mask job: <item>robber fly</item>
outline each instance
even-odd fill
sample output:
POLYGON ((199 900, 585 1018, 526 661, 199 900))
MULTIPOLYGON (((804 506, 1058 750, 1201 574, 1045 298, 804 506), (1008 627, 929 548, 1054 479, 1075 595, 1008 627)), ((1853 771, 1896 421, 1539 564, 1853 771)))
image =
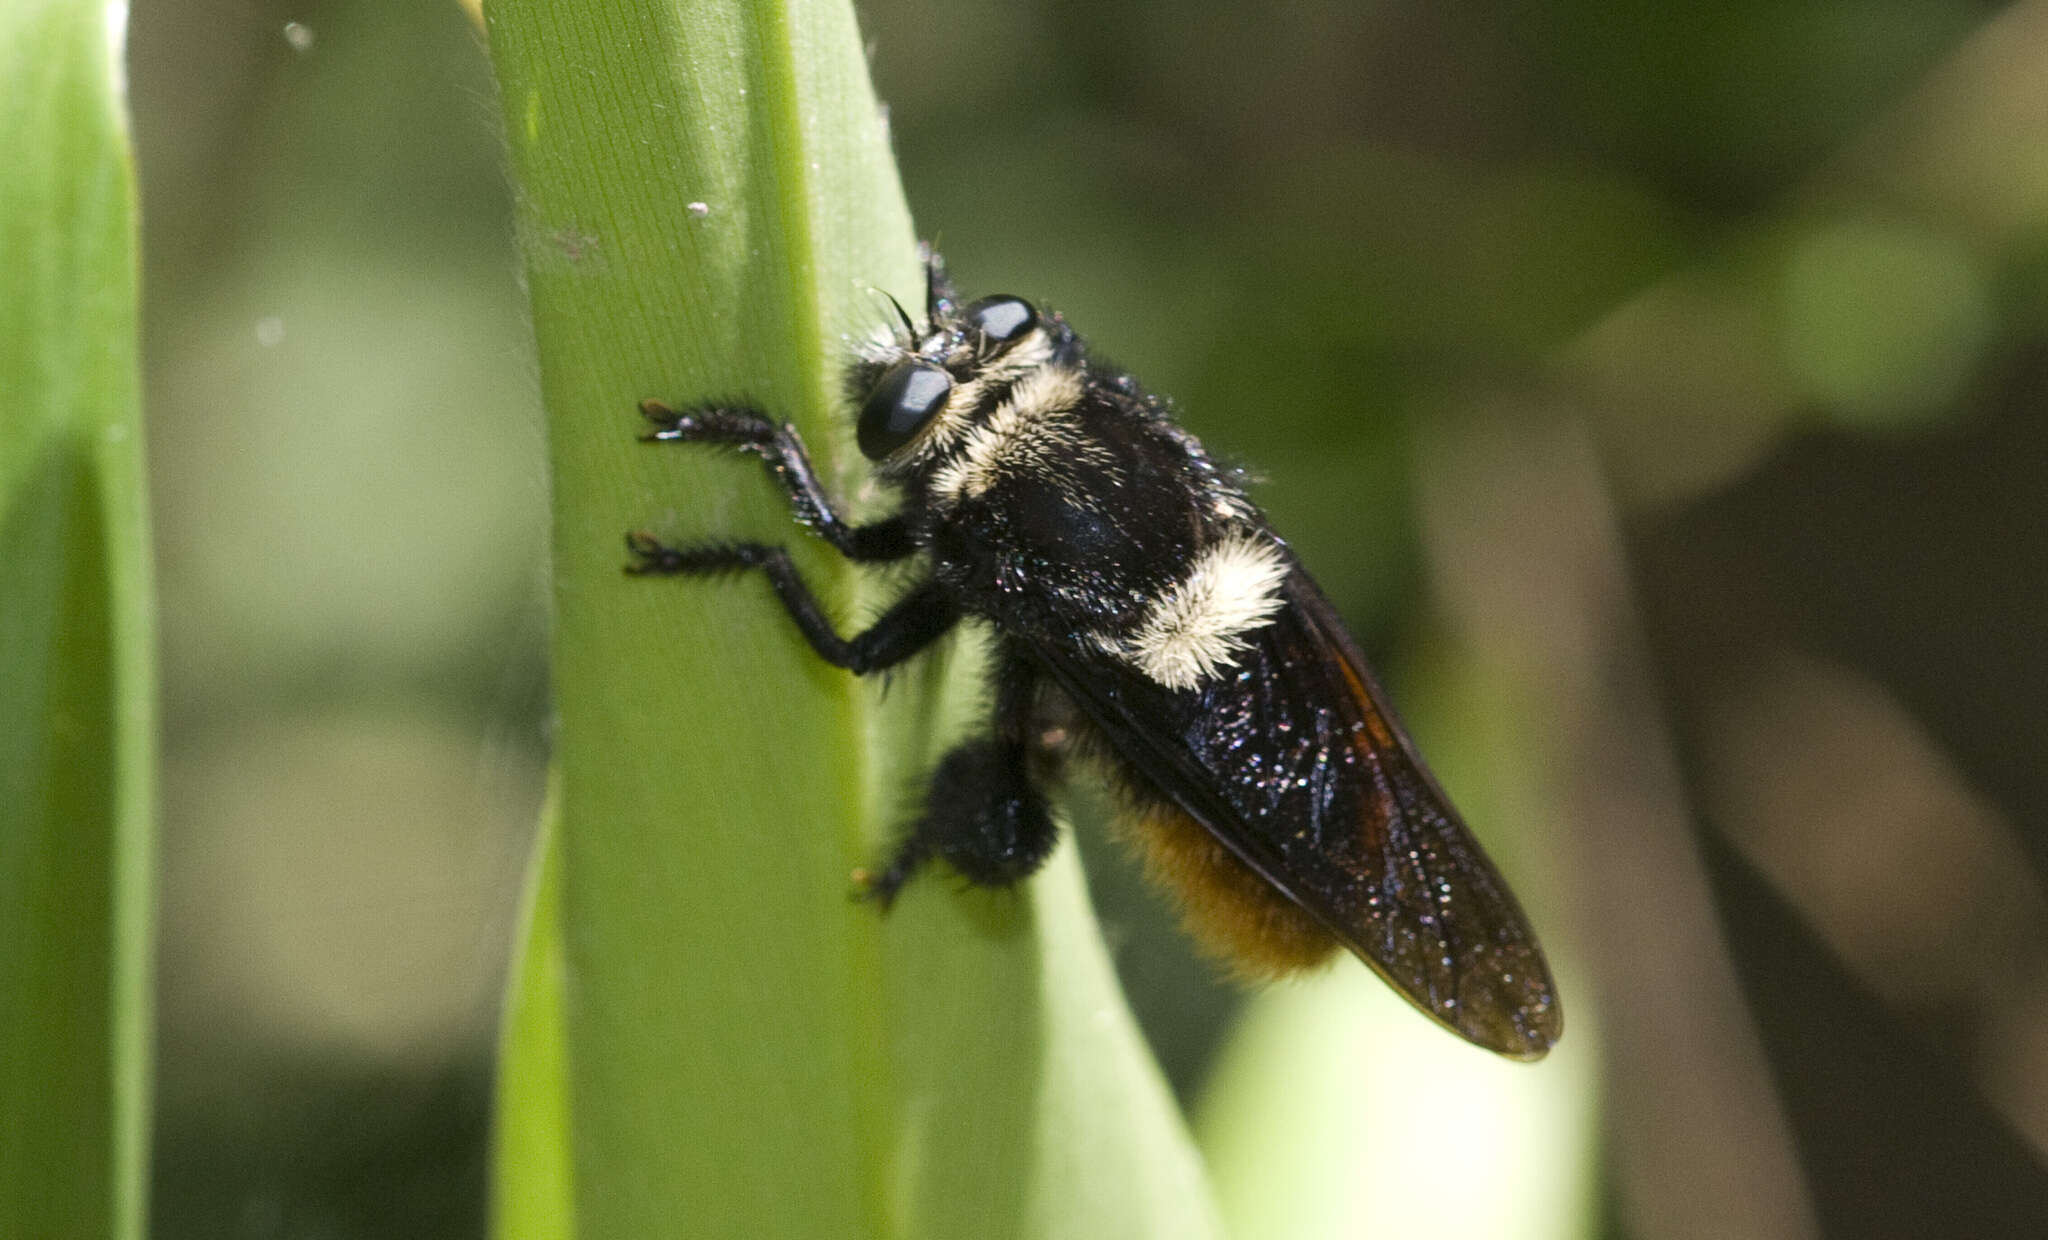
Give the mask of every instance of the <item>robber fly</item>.
POLYGON ((1007 887, 1034 874, 1057 842, 1042 783, 1055 764, 1045 738, 1067 732, 1110 767, 1151 872, 1177 894, 1195 937, 1249 974, 1274 975, 1318 963, 1344 945, 1432 1019, 1477 1044, 1518 1060, 1541 1058, 1561 1034, 1561 1012, 1542 952, 1514 898, 1423 763, 1336 612, 1240 484, 1130 376, 1095 358, 1065 319, 1012 295, 958 304, 937 258, 929 256, 926 316, 862 347, 846 376, 860 451, 902 499, 898 515, 856 526, 835 511, 793 426, 757 409, 718 404, 679 411, 649 400, 650 442, 723 444, 761 457, 802 524, 857 563, 922 559, 920 578, 867 630, 842 638, 782 547, 750 542, 670 547, 639 531, 627 536, 634 574, 694 576, 760 570, 814 651, 833 665, 865 675, 912 658, 966 618, 994 632, 990 723, 938 762, 917 819, 866 887, 885 906, 928 861, 940 860, 973 884, 1007 887))

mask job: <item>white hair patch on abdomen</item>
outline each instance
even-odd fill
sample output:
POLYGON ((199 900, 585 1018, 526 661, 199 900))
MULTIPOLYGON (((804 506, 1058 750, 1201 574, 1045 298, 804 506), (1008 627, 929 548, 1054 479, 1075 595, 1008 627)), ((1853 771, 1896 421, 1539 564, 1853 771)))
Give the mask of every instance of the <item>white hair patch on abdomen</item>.
POLYGON ((1115 651, 1152 680, 1173 689, 1190 689, 1230 666, 1248 646, 1244 636, 1267 623, 1285 604, 1280 592, 1290 569, 1279 547, 1269 539, 1246 531, 1230 534, 1199 552, 1185 577, 1154 602, 1136 629, 1115 642, 1115 651))

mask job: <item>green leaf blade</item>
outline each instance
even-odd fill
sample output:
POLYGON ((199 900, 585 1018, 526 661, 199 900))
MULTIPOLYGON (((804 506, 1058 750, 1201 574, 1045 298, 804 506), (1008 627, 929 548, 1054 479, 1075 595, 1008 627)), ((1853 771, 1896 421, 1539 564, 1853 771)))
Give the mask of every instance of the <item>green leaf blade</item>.
MULTIPOLYGON (((487 9, 514 172, 554 467, 562 978, 576 1230, 579 1235, 924 1236, 1213 1236, 1216 1223, 1190 1142, 1116 992, 1069 849, 1021 894, 959 892, 939 874, 914 884, 890 917, 851 899, 853 870, 880 857, 943 733, 972 718, 980 653, 965 641, 897 680, 887 697, 818 661, 759 580, 641 581, 622 576, 622 532, 638 526, 670 541, 751 539, 784 544, 847 632, 902 582, 865 580, 790 525, 787 504, 749 460, 705 449, 635 446, 637 400, 744 399, 796 422, 837 494, 871 510, 839 390, 851 343, 888 322, 879 289, 919 305, 922 271, 850 8, 841 1, 565 4, 510 0, 487 9)), ((500 1128, 549 1123, 548 1103, 510 1104, 500 1128)), ((515 985, 515 1013, 549 983, 529 969, 515 985)), ((501 1235, 559 1235, 519 1228, 535 1211, 500 1221, 501 1235)), ((546 928, 534 922, 525 948, 532 960, 546 928)))
POLYGON ((517 1240, 567 1240, 574 1235, 572 1150, 565 1020, 561 1009, 565 963, 560 928, 561 905, 556 794, 552 788, 542 814, 521 915, 521 945, 512 967, 501 1038, 496 1105, 498 1115, 519 1120, 498 1125, 493 1159, 499 1173, 494 1178, 492 1208, 495 1234, 517 1240))
POLYGON ((139 414, 135 197, 118 63, 125 12, 98 4, 30 3, 0 12, 0 131, 10 135, 0 170, 0 496, 0 998, 11 1015, 0 1027, 0 1112, 16 1119, 0 1128, 0 1234, 28 1236, 140 1236, 146 1216, 150 941, 155 760, 154 628, 139 414))

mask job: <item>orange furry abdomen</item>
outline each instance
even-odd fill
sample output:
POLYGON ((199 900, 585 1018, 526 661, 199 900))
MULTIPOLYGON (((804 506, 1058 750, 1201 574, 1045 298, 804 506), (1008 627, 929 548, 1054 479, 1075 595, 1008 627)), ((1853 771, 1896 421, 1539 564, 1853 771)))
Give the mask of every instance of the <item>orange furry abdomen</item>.
POLYGON ((1175 806, 1156 804, 1129 806, 1117 816, 1120 832, 1140 853, 1147 875, 1177 898, 1185 928, 1203 949, 1249 979, 1268 979, 1325 963, 1339 944, 1324 926, 1231 853, 1202 825, 1175 806))

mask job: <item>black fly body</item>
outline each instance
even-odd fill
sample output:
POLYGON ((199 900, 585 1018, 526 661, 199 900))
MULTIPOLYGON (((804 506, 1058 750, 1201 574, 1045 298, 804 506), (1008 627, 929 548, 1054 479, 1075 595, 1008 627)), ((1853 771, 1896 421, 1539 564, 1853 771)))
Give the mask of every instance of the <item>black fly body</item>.
POLYGON ((977 885, 1014 885, 1040 868, 1056 839, 1039 778, 1042 740, 1055 718, 1110 761, 1150 870, 1178 893, 1194 934, 1248 973, 1275 974, 1321 962, 1338 943, 1352 950, 1421 1010, 1470 1041, 1516 1059, 1540 1058, 1561 1034, 1561 1014, 1546 963, 1517 903, 1422 763, 1333 608, 1235 480, 1130 377, 1094 360, 1066 320, 1010 295, 957 304, 934 256, 922 329, 898 306, 902 332, 864 348, 847 375, 860 449, 903 500, 897 516, 853 526, 836 514, 793 427, 752 408, 643 406, 655 441, 722 444, 757 454, 790 498, 796 519, 855 562, 923 559, 929 568, 868 630, 842 638, 780 547, 752 543, 670 547, 641 532, 627 536, 635 574, 702 575, 758 568, 819 656, 858 675, 914 657, 965 617, 981 621, 995 634, 991 725, 938 763, 920 816, 868 890, 885 905, 926 862, 937 858, 977 885))

